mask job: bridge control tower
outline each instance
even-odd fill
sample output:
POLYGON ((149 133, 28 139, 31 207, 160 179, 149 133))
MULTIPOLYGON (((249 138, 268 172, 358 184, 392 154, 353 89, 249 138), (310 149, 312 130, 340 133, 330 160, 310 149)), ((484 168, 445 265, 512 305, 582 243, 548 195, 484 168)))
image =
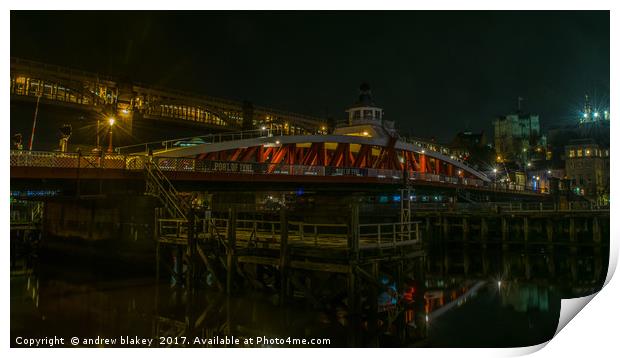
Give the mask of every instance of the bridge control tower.
POLYGON ((346 110, 348 117, 346 121, 334 129, 334 134, 343 135, 349 135, 376 138, 392 137, 396 135, 393 121, 388 121, 383 118, 383 109, 375 104, 369 83, 362 83, 359 88, 360 93, 357 101, 346 110))

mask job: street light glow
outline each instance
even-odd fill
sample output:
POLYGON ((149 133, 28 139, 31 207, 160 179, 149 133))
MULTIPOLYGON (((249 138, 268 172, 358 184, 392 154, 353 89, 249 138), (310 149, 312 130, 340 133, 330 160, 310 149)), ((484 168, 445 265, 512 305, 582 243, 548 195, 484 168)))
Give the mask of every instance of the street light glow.
POLYGON ((599 115, 598 111, 597 113, 596 111, 594 114, 594 117, 598 117, 599 115))
POLYGON ((496 173, 497 173, 498 169, 497 171, 497 168, 493 168, 493 172, 496 173))
POLYGON ((113 126, 114 125, 116 120, 114 119, 116 118, 110 117, 108 121, 110 126, 113 126))

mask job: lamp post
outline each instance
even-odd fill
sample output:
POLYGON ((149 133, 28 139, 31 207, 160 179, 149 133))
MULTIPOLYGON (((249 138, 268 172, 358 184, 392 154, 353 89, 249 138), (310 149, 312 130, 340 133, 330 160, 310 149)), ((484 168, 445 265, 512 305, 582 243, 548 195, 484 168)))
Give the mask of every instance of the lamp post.
POLYGON ((109 144, 107 152, 110 153, 114 152, 113 151, 113 143, 112 141, 113 127, 115 123, 115 118, 111 117, 108 121, 109 123, 109 144))

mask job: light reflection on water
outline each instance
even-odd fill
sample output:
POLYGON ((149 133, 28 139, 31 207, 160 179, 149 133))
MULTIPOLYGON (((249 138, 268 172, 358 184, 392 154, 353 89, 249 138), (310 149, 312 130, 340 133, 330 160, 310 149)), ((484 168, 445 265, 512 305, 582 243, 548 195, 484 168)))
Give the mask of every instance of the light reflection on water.
POLYGON ((247 290, 229 297, 213 291, 199 290, 193 294, 155 282, 152 277, 127 277, 117 271, 113 274, 87 271, 74 266, 57 263, 36 264, 32 273, 11 277, 11 329, 12 347, 17 336, 28 337, 56 336, 65 337, 117 337, 121 336, 140 337, 255 337, 330 338, 330 347, 362 346, 431 346, 439 347, 484 346, 502 347, 538 344, 551 338, 556 329, 561 298, 584 296, 601 288, 607 269, 607 254, 584 249, 575 252, 566 248, 555 252, 483 251, 459 247, 448 250, 434 250, 424 259, 422 272, 412 272, 400 288, 392 282, 387 282, 388 289, 378 293, 379 310, 376 336, 370 316, 364 314, 358 325, 354 325, 343 305, 337 303, 321 307, 312 306, 301 299, 293 300, 284 306, 278 306, 278 295, 247 290))

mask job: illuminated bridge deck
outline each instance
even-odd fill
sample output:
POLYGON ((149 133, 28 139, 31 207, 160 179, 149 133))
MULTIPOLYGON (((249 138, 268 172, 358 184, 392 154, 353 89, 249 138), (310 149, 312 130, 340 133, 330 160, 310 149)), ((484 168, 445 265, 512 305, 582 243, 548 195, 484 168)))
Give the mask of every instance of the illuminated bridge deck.
MULTIPOLYGON (((192 158, 149 157, 142 155, 128 155, 112 154, 101 156, 73 153, 16 151, 11 151, 10 159, 11 171, 11 179, 37 179, 86 180, 93 179, 116 180, 144 180, 144 169, 148 160, 152 160, 171 181, 270 183, 286 182, 293 183, 325 183, 402 185, 404 172, 399 170, 366 168, 351 168, 320 166, 217 161, 192 158)), ((467 188, 476 190, 534 196, 546 196, 546 194, 514 185, 485 182, 478 179, 450 176, 441 174, 410 172, 408 176, 409 185, 455 188, 467 188)))

